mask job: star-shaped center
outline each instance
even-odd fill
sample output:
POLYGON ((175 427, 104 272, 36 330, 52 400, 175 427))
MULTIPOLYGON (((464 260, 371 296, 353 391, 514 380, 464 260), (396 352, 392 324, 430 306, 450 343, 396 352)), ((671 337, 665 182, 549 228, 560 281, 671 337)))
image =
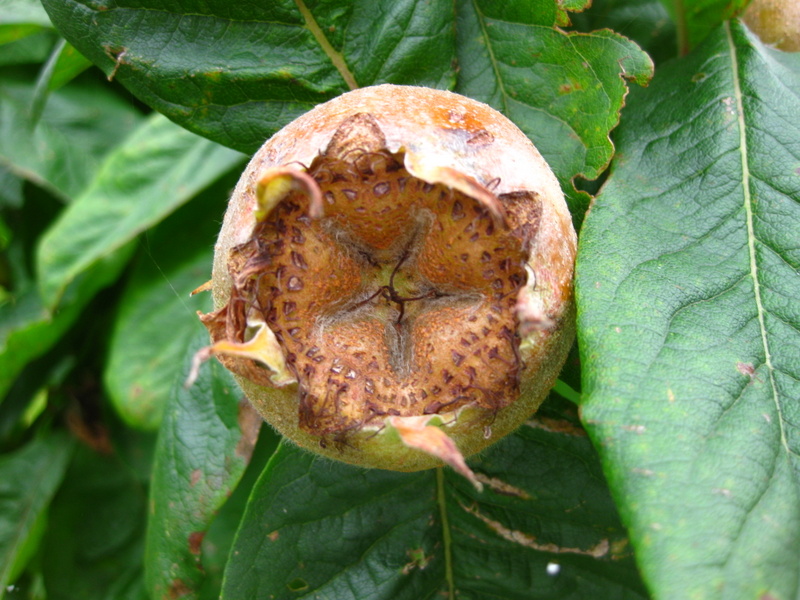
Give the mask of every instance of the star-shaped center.
POLYGON ((408 173, 402 152, 393 153, 366 139, 370 133, 337 139, 306 168, 281 169, 265 174, 259 184, 262 206, 250 241, 232 249, 228 264, 235 283, 225 317, 228 338, 244 343, 265 332, 277 340, 287 371, 298 384, 299 427, 324 438, 345 439, 348 431, 383 422, 386 417, 442 414, 470 405, 497 411, 518 396, 520 368, 518 322, 515 310, 519 289, 526 283, 525 258, 537 221, 536 202, 510 194, 495 197, 487 188, 456 173, 445 174, 455 185, 432 184, 408 173))

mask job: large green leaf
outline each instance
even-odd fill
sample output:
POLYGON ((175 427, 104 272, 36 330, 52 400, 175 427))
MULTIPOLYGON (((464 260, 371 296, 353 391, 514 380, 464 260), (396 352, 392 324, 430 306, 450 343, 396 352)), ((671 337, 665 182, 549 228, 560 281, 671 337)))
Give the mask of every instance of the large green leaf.
POLYGON ((42 556, 42 572, 48 600, 149 600, 144 590, 142 557, 147 500, 146 489, 138 479, 135 470, 117 454, 101 454, 81 445, 75 453, 63 485, 55 499, 49 517, 48 529, 42 556))
POLYGON ((55 307, 67 286, 89 268, 135 238, 138 234, 159 221, 242 160, 241 154, 201 138, 175 125, 160 115, 153 115, 110 155, 86 192, 65 210, 58 220, 43 237, 38 250, 37 261, 40 293, 47 307, 55 307))
POLYGON ((675 23, 660 0, 593 0, 591 7, 585 12, 572 17, 573 26, 579 31, 589 32, 599 29, 608 28, 632 40, 648 53, 656 64, 677 56, 677 39, 675 23))
MULTIPOLYGON (((487 103, 501 111, 518 125, 534 143, 557 175, 565 192, 572 196, 572 207, 578 211, 589 199, 575 192, 571 182, 578 174, 590 180, 598 177, 607 166, 614 152, 608 133, 616 125, 627 89, 626 79, 644 86, 652 75, 653 66, 650 58, 631 41, 608 30, 591 33, 567 33, 553 28, 554 23, 537 21, 511 11, 501 3, 484 0, 461 0, 458 4, 458 44, 460 70, 457 91, 487 103)), ((553 2, 539 1, 542 7, 553 2)))
POLYGON ((198 1, 165 4, 151 0, 96 1, 82 0, 44 0, 44 4, 52 20, 67 40, 108 74, 123 83, 141 99, 192 131, 246 152, 253 152, 275 131, 315 105, 355 87, 386 82, 451 87, 454 77, 453 3, 449 0, 336 0, 327 2, 294 0, 242 1, 232 4, 226 0, 198 1))
POLYGON ((104 381, 110 397, 121 417, 131 426, 148 429, 157 428, 170 391, 176 378, 180 376, 186 349, 198 331, 206 332, 195 313, 199 310, 206 312, 212 309, 210 294, 200 294, 190 297, 192 291, 210 278, 214 242, 219 228, 219 219, 227 194, 235 182, 230 176, 225 178, 145 234, 144 248, 125 287, 111 337, 108 360, 104 374, 104 381))
POLYGON ((38 0, 4 0, 0 7, 0 44, 6 44, 23 38, 50 27, 50 23, 46 13, 38 0))
POLYGON ((64 475, 70 454, 71 444, 69 439, 62 435, 48 435, 30 443, 18 451, 0 457, 0 599, 4 596, 7 586, 25 565, 25 561, 34 553, 41 537, 43 521, 47 509, 64 475))
POLYGON ((468 482, 448 471, 436 470, 410 474, 361 469, 323 459, 284 443, 273 457, 253 491, 229 560, 222 595, 224 599, 334 598, 338 600, 450 598, 645 598, 642 587, 591 446, 569 405, 552 404, 535 419, 472 464, 486 484, 484 493, 477 493, 468 482))
POLYGON ((185 355, 183 374, 177 381, 162 423, 156 454, 151 495, 151 510, 148 526, 146 558, 146 581, 152 600, 170 599, 186 596, 195 597, 204 580, 200 559, 203 539, 217 511, 223 505, 240 478, 250 458, 261 420, 245 401, 229 373, 215 359, 204 366, 192 388, 184 389, 183 384, 194 351, 208 343, 207 332, 195 336, 185 355))
POLYGON ((37 81, 30 109, 30 117, 33 127, 37 124, 46 105, 50 92, 63 86, 93 64, 84 57, 63 39, 59 39, 54 45, 52 52, 40 71, 37 81))
POLYGON ((652 61, 634 43, 607 30, 589 34, 567 34, 553 27, 567 22, 567 11, 582 7, 585 2, 556 3, 551 0, 505 3, 465 0, 456 3, 457 20, 451 3, 385 0, 367 9, 365 1, 320 3, 282 2, 237 5, 245 20, 214 2, 152 12, 142 0, 110 4, 77 0, 66 2, 44 0, 49 13, 66 38, 103 69, 118 78, 146 102, 188 128, 229 146, 252 152, 272 133, 302 112, 350 88, 387 82, 446 87, 454 84, 453 60, 458 57, 458 91, 499 108, 528 134, 553 167, 579 213, 589 198, 575 191, 571 182, 578 175, 594 180, 606 167, 614 150, 607 134, 616 124, 627 88, 624 78, 644 85, 652 74, 652 61))
POLYGON ((25 36, 15 41, 0 45, 0 66, 32 64, 37 64, 46 60, 54 44, 58 37, 54 31, 49 29, 42 29, 37 32, 25 36))
POLYGON ((684 55, 699 44, 725 20, 733 17, 740 13, 751 0, 693 0, 688 2, 683 0, 661 0, 662 4, 670 11, 677 24, 679 50, 684 55))
POLYGON ((800 314, 797 300, 800 294, 800 55, 786 54, 764 47, 736 21, 719 29, 689 57, 662 69, 648 90, 632 95, 617 141, 620 152, 613 172, 586 221, 581 238, 578 265, 579 330, 584 365, 583 418, 601 451, 607 476, 633 540, 642 571, 656 597, 667 599, 798 598, 800 583, 797 557, 800 553, 800 314))
POLYGON ((38 122, 34 124, 31 118, 31 107, 34 95, 34 84, 30 81, 9 77, 0 79, 0 164, 18 176, 31 181, 66 200, 73 198, 83 191, 110 150, 136 126, 141 118, 137 110, 100 83, 88 81, 79 86, 68 86, 51 94, 38 122))

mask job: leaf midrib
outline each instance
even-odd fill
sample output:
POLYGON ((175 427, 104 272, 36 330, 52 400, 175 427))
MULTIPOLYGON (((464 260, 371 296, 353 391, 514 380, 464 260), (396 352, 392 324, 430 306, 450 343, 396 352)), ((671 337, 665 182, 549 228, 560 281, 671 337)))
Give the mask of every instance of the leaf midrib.
POLYGON ((335 49, 327 38, 312 14, 305 4, 303 0, 294 0, 296 5, 304 20, 306 27, 314 37, 321 48, 331 61, 333 65, 341 75, 350 90, 356 90, 359 86, 354 76, 347 66, 342 54, 335 49))
POLYGON ((445 564, 445 576, 447 588, 447 596, 448 600, 455 598, 455 589, 452 559, 452 540, 448 516, 444 486, 444 478, 443 467, 438 467, 436 472, 437 502, 439 506, 440 517, 442 529, 443 549, 445 564))
POLYGON ((495 75, 495 79, 499 88, 502 104, 502 113, 508 116, 508 95, 505 89, 504 82, 500 74, 500 69, 491 43, 491 39, 487 30, 486 19, 476 0, 472 0, 472 4, 481 30, 481 34, 486 42, 486 49, 495 75))
POLYGON ((732 35, 730 21, 726 21, 724 25, 726 40, 729 47, 734 91, 737 113, 737 121, 739 133, 739 145, 741 161, 744 204, 746 219, 750 274, 753 284, 760 332, 773 400, 778 416, 778 424, 780 429, 781 443, 788 454, 792 453, 787 440, 785 429, 783 412, 781 407, 774 375, 770 346, 765 323, 765 311, 762 300, 755 244, 756 240, 754 225, 753 200, 750 188, 750 175, 748 151, 748 146, 742 88, 739 73, 739 64, 736 46, 732 35))

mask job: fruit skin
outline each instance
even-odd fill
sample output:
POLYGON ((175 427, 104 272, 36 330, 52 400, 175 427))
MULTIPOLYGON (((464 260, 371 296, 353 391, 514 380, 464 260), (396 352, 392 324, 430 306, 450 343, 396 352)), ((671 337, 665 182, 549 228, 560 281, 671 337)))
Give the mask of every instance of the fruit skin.
POLYGON ((778 48, 787 52, 795 52, 800 51, 800 2, 796 0, 754 0, 748 6, 742 18, 746 25, 766 44, 773 44, 778 48))
MULTIPOLYGON (((308 112, 271 137, 252 158, 233 193, 216 246, 212 285, 215 309, 223 309, 230 301, 233 282, 229 269, 231 250, 252 238, 259 206, 256 189, 265 170, 288 165, 310 165, 327 147, 341 123, 358 113, 371 115, 385 138, 386 151, 404 154, 405 167, 411 174, 427 182, 470 187, 449 173, 460 172, 498 195, 533 192, 540 203, 539 230, 531 244, 527 263, 536 280, 527 282, 517 296, 521 367, 518 400, 496 411, 467 405, 454 412, 428 417, 454 441, 464 456, 476 453, 514 430, 537 409, 554 383, 574 338, 574 310, 572 282, 576 237, 558 182, 528 138, 501 114, 486 105, 449 92, 408 86, 383 85, 349 92, 308 112)), ((219 353, 218 357, 233 373, 252 404, 269 424, 295 443, 314 452, 357 465, 410 472, 441 465, 440 460, 404 444, 390 420, 379 430, 373 427, 349 433, 345 444, 325 443, 320 437, 299 427, 297 383, 284 383, 280 386, 256 382, 243 375, 238 360, 219 353)), ((218 324, 214 342, 225 338, 218 324)), ((214 335, 214 328, 207 314, 205 321, 214 335)))

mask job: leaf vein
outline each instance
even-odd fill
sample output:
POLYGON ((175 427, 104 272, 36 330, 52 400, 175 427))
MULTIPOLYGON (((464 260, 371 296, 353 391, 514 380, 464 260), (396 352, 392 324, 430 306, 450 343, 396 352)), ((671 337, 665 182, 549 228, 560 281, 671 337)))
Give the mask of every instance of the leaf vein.
POLYGON ((507 115, 508 113, 508 107, 507 102, 508 98, 508 94, 505 88, 503 80, 500 73, 499 64, 496 58, 485 22, 486 18, 480 9, 476 0, 472 0, 473 8, 480 26, 482 35, 486 42, 486 47, 493 70, 495 74, 495 79, 500 89, 500 93, 502 105, 502 112, 507 115))
POLYGON ((754 292, 759 321, 762 343, 765 355, 765 361, 772 390, 772 396, 779 418, 779 424, 782 446, 791 454, 785 430, 783 411, 780 401, 774 376, 770 346, 765 323, 765 310, 762 302, 761 291, 755 244, 753 200, 751 196, 748 145, 743 99, 743 93, 739 73, 739 67, 736 47, 732 37, 730 21, 726 21, 724 25, 726 38, 730 51, 731 67, 736 104, 741 158, 742 180, 748 237, 748 246, 750 258, 750 271, 753 282, 754 292))
POLYGON ((325 35, 309 9, 308 9, 303 0, 293 0, 305 21, 306 28, 310 31, 319 44, 324 53, 326 54, 351 90, 357 89, 359 86, 352 72, 350 71, 342 54, 335 49, 325 35))

